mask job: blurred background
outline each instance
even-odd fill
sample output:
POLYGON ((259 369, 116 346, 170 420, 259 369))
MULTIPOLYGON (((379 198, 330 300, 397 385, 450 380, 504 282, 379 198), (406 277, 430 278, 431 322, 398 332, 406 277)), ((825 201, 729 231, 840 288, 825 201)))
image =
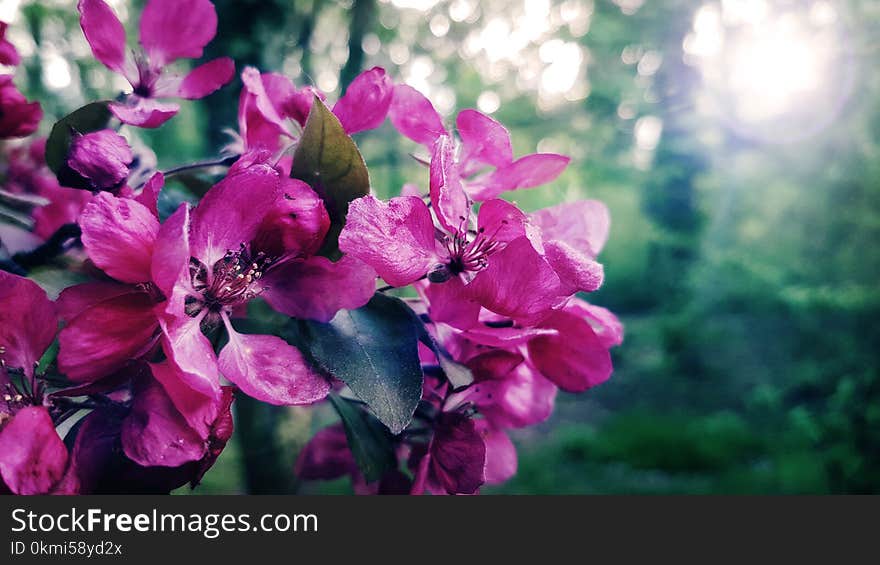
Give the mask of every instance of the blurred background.
MULTIPOLYGON (((216 0, 220 31, 205 56, 231 55, 238 63, 282 72, 299 84, 314 84, 334 99, 359 71, 377 64, 429 96, 445 116, 470 106, 495 116, 511 130, 516 155, 538 150, 571 154, 573 164, 553 185, 509 195, 528 211, 580 197, 603 199, 612 212, 612 236, 600 259, 606 265, 606 285, 588 299, 616 311, 626 324, 626 342, 614 351, 615 373, 609 382, 580 396, 560 394, 552 420, 514 435, 520 456, 518 476, 503 486, 483 489, 488 493, 858 493, 880 491, 880 71, 880 3, 872 0, 216 0)), ((79 27, 74 0, 0 1, 0 19, 14 23, 7 34, 25 58, 16 82, 48 112, 44 126, 87 101, 114 96, 124 85, 93 60, 79 27)), ((297 485, 291 471, 298 447, 331 417, 322 409, 247 413, 255 407, 241 404, 247 424, 196 492, 261 492, 274 480, 296 492, 351 492, 347 482, 297 485), (274 461, 275 471, 260 468, 260 461, 274 461)), ((215 155, 234 127, 240 81, 201 102, 186 103, 178 118, 144 136, 163 168, 215 155)), ((392 196, 407 181, 426 181, 425 171, 406 155, 416 147, 386 126, 358 137, 377 193, 392 196)), ((113 0, 109 3, 134 27, 142 1, 113 0)))

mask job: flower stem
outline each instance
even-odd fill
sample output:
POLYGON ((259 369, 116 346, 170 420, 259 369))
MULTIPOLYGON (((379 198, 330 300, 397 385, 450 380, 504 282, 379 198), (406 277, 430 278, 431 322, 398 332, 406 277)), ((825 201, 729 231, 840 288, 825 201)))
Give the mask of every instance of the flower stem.
POLYGON ((220 166, 228 167, 235 163, 239 159, 240 155, 233 155, 214 160, 204 161, 179 166, 168 170, 163 173, 165 177, 170 177, 179 174, 195 170, 220 166))

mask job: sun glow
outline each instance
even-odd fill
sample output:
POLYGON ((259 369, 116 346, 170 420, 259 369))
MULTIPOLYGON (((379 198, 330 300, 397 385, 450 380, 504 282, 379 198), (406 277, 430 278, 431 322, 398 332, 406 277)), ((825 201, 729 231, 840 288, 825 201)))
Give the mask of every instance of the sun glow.
POLYGON ((809 10, 784 9, 764 0, 725 0, 720 3, 706 4, 695 14, 692 33, 687 36, 683 45, 686 61, 699 67, 704 79, 706 105, 742 132, 759 137, 771 137, 783 141, 809 133, 803 119, 808 113, 817 124, 819 115, 833 118, 847 94, 847 69, 841 33, 835 24, 838 18, 835 7, 827 1, 814 2, 809 10), (835 74, 840 74, 841 80, 835 80, 835 74))

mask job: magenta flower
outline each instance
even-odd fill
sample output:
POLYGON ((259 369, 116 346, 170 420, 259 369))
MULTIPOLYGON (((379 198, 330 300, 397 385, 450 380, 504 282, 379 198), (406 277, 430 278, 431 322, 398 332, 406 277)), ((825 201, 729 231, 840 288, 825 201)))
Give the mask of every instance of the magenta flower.
POLYGON ((238 333, 231 319, 258 295, 278 311, 289 316, 327 321, 341 308, 358 308, 367 302, 374 292, 374 271, 356 259, 348 256, 335 263, 314 254, 330 223, 325 213, 314 213, 320 198, 304 183, 285 177, 268 165, 254 165, 242 168, 235 166, 228 176, 209 191, 193 211, 185 204, 162 226, 157 239, 152 268, 153 282, 169 300, 162 313, 163 341, 169 359, 181 370, 190 388, 209 395, 219 387, 218 371, 249 395, 274 404, 307 404, 323 398, 329 392, 330 382, 310 367, 299 350, 276 336, 238 333), (201 329, 227 331, 228 343, 215 358, 210 342, 201 329), (265 232, 284 235, 279 238, 266 238, 265 232), (295 210, 305 210, 301 216, 295 210))
POLYGON ((9 75, 0 75, 0 139, 25 137, 35 132, 43 115, 39 102, 28 102, 22 93, 17 89, 9 75))
POLYGON ((159 325, 153 306, 165 299, 151 281, 151 268, 154 247, 159 230, 159 222, 153 211, 136 200, 116 197, 106 192, 99 192, 84 209, 79 219, 83 245, 91 261, 113 280, 80 284, 65 289, 59 297, 59 311, 66 324, 59 335, 60 349, 58 359, 59 368, 75 383, 89 382, 112 374, 137 359, 145 357, 158 343, 159 325))
POLYGON ((601 205, 567 205, 530 217, 505 200, 493 199, 482 204, 475 222, 472 221, 471 203, 463 188, 454 163, 453 144, 449 136, 441 136, 435 145, 430 170, 430 209, 421 198, 412 196, 393 198, 387 203, 368 195, 351 203, 346 227, 340 236, 340 248, 372 266, 382 278, 392 286, 406 286, 427 276, 428 284, 423 290, 431 306, 431 318, 464 328, 476 325, 480 307, 527 324, 540 320, 576 291, 594 292, 602 283, 603 272, 592 251, 600 248, 608 225, 607 214, 601 205), (563 226, 553 219, 561 215, 574 224, 563 226))
POLYGON ((81 27, 96 59, 128 80, 133 90, 124 103, 112 103, 109 110, 123 122, 131 125, 148 128, 158 127, 178 112, 179 104, 162 102, 161 98, 181 98, 191 100, 204 98, 232 80, 234 73, 234 62, 228 57, 215 59, 197 67, 184 77, 166 74, 166 66, 181 58, 195 59, 202 56, 204 48, 216 35, 217 17, 213 4, 208 0, 148 0, 140 19, 140 43, 142 50, 132 56, 126 49, 125 29, 112 10, 103 0, 79 0, 78 9, 81 15, 81 27))
POLYGON ((6 39, 6 35, 9 25, 8 23, 0 21, 0 64, 8 66, 17 66, 20 62, 20 57, 16 48, 6 39))
MULTIPOLYGON (((549 153, 535 153, 514 160, 509 131, 497 121, 473 109, 466 109, 458 113, 456 124, 459 138, 456 174, 462 179, 464 189, 471 198, 477 201, 490 200, 505 191, 530 188, 553 181, 562 173, 571 160, 566 156, 549 153)), ((429 100, 409 85, 396 85, 394 89, 394 94, 389 113, 390 118, 396 129, 402 134, 432 151, 439 138, 451 135, 443 125, 443 121, 429 100)))
POLYGON ((129 167, 135 158, 131 148, 123 137, 109 129, 105 129, 85 134, 74 133, 67 162, 67 166, 81 178, 75 180, 76 187, 96 191, 106 190, 111 191, 118 189, 129 176, 129 167))
POLYGON ((54 339, 58 324, 55 308, 42 289, 30 280, 0 271, 0 476, 8 489, 17 494, 45 494, 63 490, 69 486, 64 484, 68 468, 68 453, 43 402, 43 385, 37 381, 34 371, 37 362, 54 339))
MULTIPOLYGON (((239 105, 239 131, 244 149, 265 149, 275 151, 295 141, 305 123, 315 95, 324 100, 324 95, 309 85, 298 90, 288 78, 276 73, 261 73, 253 67, 247 67, 242 73, 243 88, 239 105)), ((348 135, 379 127, 384 122, 392 100, 393 84, 383 68, 375 67, 358 75, 349 86, 345 94, 337 101, 332 110, 348 135)))
POLYGON ((602 307, 592 305, 575 297, 560 311, 556 312, 542 323, 542 327, 555 329, 557 334, 537 336, 527 343, 528 356, 533 366, 545 377, 564 390, 571 392, 582 392, 607 380, 613 369, 609 351, 611 347, 621 345, 623 338, 623 327, 614 314, 602 307))

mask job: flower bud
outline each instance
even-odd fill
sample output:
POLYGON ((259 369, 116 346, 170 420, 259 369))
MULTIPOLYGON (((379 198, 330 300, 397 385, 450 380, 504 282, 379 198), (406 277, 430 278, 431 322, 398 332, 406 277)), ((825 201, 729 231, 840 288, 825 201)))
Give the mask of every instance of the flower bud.
POLYGON ((76 183, 78 188, 86 188, 92 190, 104 190, 111 191, 117 188, 128 178, 129 168, 134 159, 133 152, 125 139, 110 129, 106 129, 86 134, 74 134, 71 145, 67 163, 70 169, 81 177, 81 182, 76 183))

